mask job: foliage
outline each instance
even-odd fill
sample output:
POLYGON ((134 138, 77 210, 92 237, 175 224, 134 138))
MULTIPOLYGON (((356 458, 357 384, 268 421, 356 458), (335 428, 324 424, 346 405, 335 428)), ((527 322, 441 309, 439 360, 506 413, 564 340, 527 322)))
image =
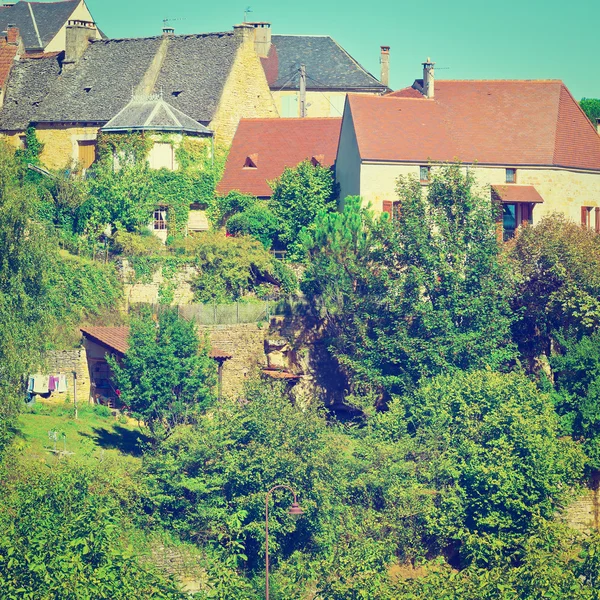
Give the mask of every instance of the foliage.
POLYGON ((26 130, 24 148, 16 151, 15 156, 18 160, 22 162, 25 167, 29 164, 40 165, 40 156, 43 150, 44 145, 38 139, 35 127, 30 125, 26 130))
POLYGON ((551 341, 557 333, 569 330, 580 335, 595 331, 600 324, 600 237, 559 215, 555 214, 544 218, 535 226, 525 228, 518 237, 507 245, 507 252, 513 262, 519 283, 513 299, 514 310, 522 312, 522 317, 514 329, 514 337, 525 356, 534 357, 544 353, 549 357, 551 341))
POLYGON ((139 563, 133 556, 133 549, 122 543, 126 517, 119 503, 111 478, 84 466, 59 463, 55 467, 37 466, 30 467, 16 477, 3 473, 5 484, 2 491, 3 510, 0 515, 0 584, 3 598, 47 600, 56 598, 84 600, 115 599, 130 600, 141 597, 164 599, 185 598, 175 585, 139 563))
POLYGON ((320 214, 315 224, 315 233, 304 241, 311 260, 305 275, 304 289, 316 306, 325 308, 324 323, 331 353, 348 378, 351 394, 348 400, 366 410, 373 402, 379 403, 413 388, 423 378, 450 371, 486 367, 501 370, 516 357, 509 332, 513 317, 509 302, 512 284, 508 268, 500 259, 495 230, 495 215, 490 203, 477 195, 472 173, 463 174, 459 165, 447 165, 434 174, 426 193, 416 178, 400 178, 398 185, 400 205, 396 220, 390 222, 387 216, 375 221, 355 200, 348 202, 341 214, 320 214))
POLYGON ((600 331, 588 336, 578 339, 572 337, 560 338, 562 353, 551 356, 551 365, 554 371, 556 391, 555 395, 556 409, 562 420, 563 426, 563 433, 585 441, 584 447, 589 459, 589 464, 592 469, 600 470, 600 331))
POLYGON ((425 384, 411 395, 394 401, 387 413, 381 415, 373 425, 375 432, 392 440, 401 438, 405 431, 413 438, 419 451, 418 468, 425 483, 436 490, 438 512, 433 514, 429 525, 439 544, 459 544, 461 561, 487 567, 501 563, 506 556, 517 557, 529 535, 544 522, 550 522, 569 496, 568 486, 574 484, 582 474, 583 458, 581 451, 569 440, 558 440, 558 420, 548 395, 539 392, 534 384, 521 375, 483 371, 440 376, 425 384))
POLYGON ((193 324, 179 317, 176 312, 165 310, 160 313, 157 324, 148 313, 137 319, 132 320, 129 341, 129 348, 122 360, 122 366, 112 357, 108 360, 114 373, 115 387, 121 391, 120 398, 138 418, 142 419, 155 438, 168 437, 176 425, 190 422, 200 411, 204 410, 214 402, 215 366, 210 356, 207 341, 201 344, 193 324))
POLYGON ((160 239, 148 230, 143 230, 138 233, 132 233, 120 230, 113 235, 114 246, 114 250, 129 257, 150 256, 160 255, 164 250, 164 246, 160 239))
POLYGON ((235 215, 250 210, 259 202, 257 198, 253 196, 239 192, 234 190, 230 192, 225 196, 216 196, 214 201, 209 208, 209 214, 213 227, 218 228, 224 227, 229 219, 235 215))
POLYGON ((263 278, 273 271, 273 258, 260 242, 248 236, 228 237, 219 232, 208 232, 189 237, 181 244, 185 251, 195 257, 198 273, 193 283, 196 301, 224 303, 240 299, 257 286, 263 278))
POLYGON ((334 212, 337 208, 337 199, 339 191, 331 169, 327 167, 315 166, 309 161, 304 161, 294 168, 286 168, 280 177, 269 183, 273 191, 270 204, 273 212, 278 222, 278 242, 289 251, 292 260, 301 257, 303 253, 303 248, 300 238, 300 233, 305 230, 309 232, 314 230, 316 216, 322 212, 334 212))
POLYGON ((600 99, 584 98, 579 102, 581 107, 588 117, 595 127, 599 118, 600 120, 600 99))
POLYGON ((235 214, 228 219, 226 226, 227 232, 233 235, 246 235, 251 236, 259 240, 267 250, 271 247, 277 232, 277 220, 269 206, 266 202, 257 202, 252 206, 242 212, 235 214))

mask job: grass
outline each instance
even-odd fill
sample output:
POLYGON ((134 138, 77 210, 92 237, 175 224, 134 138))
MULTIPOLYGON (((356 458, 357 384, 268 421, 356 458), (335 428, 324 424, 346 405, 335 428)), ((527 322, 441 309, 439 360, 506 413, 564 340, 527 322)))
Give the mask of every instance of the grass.
POLYGON ((103 406, 79 405, 78 419, 74 418, 73 404, 37 403, 26 409, 20 416, 17 436, 13 444, 15 449, 21 452, 24 457, 30 460, 49 462, 55 460, 54 443, 49 436, 49 431, 56 431, 58 435, 56 446, 57 451, 65 450, 78 458, 95 462, 109 456, 119 457, 125 470, 139 467, 142 446, 147 440, 132 421, 120 422, 103 406))

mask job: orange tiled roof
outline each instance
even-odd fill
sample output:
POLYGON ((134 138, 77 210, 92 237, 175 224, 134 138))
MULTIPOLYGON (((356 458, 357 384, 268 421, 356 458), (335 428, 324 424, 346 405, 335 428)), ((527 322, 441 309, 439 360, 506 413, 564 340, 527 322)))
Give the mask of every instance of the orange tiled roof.
POLYGON ((508 184, 506 185, 492 185, 492 193, 497 199, 503 202, 543 203, 544 200, 534 186, 508 184))
POLYGON ((600 137, 562 81, 460 81, 444 80, 435 82, 435 99, 388 95, 384 97, 349 95, 349 103, 362 159, 399 162, 460 161, 470 163, 512 165, 553 166, 600 171, 600 137))
MULTIPOLYGON (((127 352, 129 345, 128 339, 130 328, 126 326, 114 327, 106 327, 100 326, 98 327, 82 327, 80 330, 84 336, 118 354, 123 355, 127 352)), ((218 348, 213 347, 208 355, 215 360, 227 360, 232 358, 232 355, 218 348)))
POLYGON ((233 190, 261 197, 271 197, 272 191, 267 182, 280 176, 286 167, 294 167, 304 160, 315 158, 324 166, 334 165, 338 146, 342 118, 276 118, 274 119, 242 119, 238 126, 227 161, 224 175, 217 188, 218 193, 225 194, 233 190), (247 158, 255 155, 253 161, 258 168, 244 167, 247 158))

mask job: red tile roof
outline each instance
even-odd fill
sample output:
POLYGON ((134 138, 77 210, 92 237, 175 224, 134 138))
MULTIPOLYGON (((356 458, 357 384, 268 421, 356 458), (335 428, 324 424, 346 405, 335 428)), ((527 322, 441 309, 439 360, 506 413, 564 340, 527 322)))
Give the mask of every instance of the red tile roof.
MULTIPOLYGON (((126 326, 114 327, 101 327, 82 327, 80 330, 84 336, 99 344, 100 344, 120 355, 124 355, 130 346, 128 341, 130 328, 126 326)), ((218 348, 213 347, 208 355, 215 360, 227 360, 232 358, 232 355, 218 348)))
POLYGON ((322 156, 321 165, 330 166, 334 164, 338 146, 342 118, 276 118, 274 119, 242 119, 239 124, 229 154, 223 178, 217 187, 218 194, 226 194, 233 190, 261 197, 271 197, 272 191, 268 182, 280 176, 286 167, 294 167, 304 160, 322 156), (244 168, 247 158, 256 155, 257 168, 244 168))
POLYGON ((415 88, 411 86, 403 89, 391 92, 385 95, 387 97, 401 97, 414 98, 425 99, 425 96, 415 88))
POLYGON ((534 186, 507 184, 509 185, 492 185, 492 193, 496 198, 502 202, 517 203, 521 202, 530 203, 543 203, 544 200, 534 186))
POLYGON ((434 99, 388 95, 384 97, 349 95, 349 103, 362 160, 418 162, 459 160, 463 162, 485 164, 554 166, 600 171, 600 136, 561 81, 447 81, 436 81, 434 99))

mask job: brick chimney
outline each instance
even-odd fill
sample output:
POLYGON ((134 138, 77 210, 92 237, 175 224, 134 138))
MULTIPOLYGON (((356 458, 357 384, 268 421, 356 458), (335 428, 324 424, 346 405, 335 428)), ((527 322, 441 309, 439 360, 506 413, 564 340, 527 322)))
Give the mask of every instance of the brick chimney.
POLYGON ((9 24, 7 27, 7 33, 6 40, 9 45, 18 45, 19 41, 19 29, 14 25, 9 24))
POLYGON ((68 22, 66 29, 66 36, 65 57, 63 63, 68 68, 76 63, 88 47, 90 40, 96 39, 97 30, 94 23, 83 21, 72 20, 68 22))
POLYGON ((423 67, 423 91, 424 95, 428 98, 433 99, 435 94, 434 83, 434 67, 435 63, 428 57, 426 61, 422 63, 423 67))
POLYGON ((252 22, 254 23, 247 23, 254 28, 255 38, 254 42, 257 54, 261 57, 267 57, 271 46, 271 23, 267 22, 252 22))
POLYGON ((381 46, 381 55, 380 59, 381 67, 381 73, 380 82, 385 86, 389 87, 389 63, 390 55, 389 57, 390 50, 390 46, 381 46))

